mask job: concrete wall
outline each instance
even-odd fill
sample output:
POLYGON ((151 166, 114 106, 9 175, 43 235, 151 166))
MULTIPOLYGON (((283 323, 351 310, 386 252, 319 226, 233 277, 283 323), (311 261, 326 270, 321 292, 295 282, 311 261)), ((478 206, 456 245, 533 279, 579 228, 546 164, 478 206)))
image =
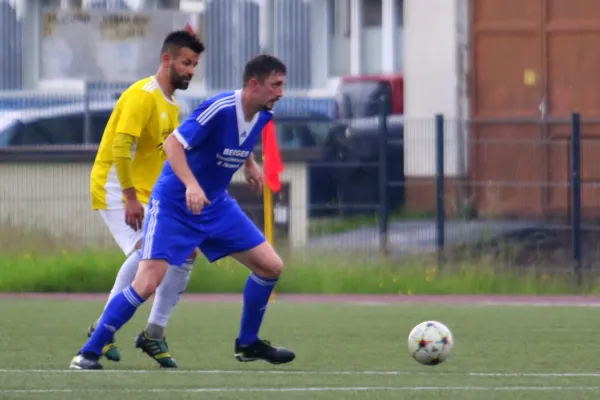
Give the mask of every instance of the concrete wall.
POLYGON ((466 41, 467 5, 466 0, 404 0, 404 57, 405 91, 405 169, 407 177, 427 177, 435 175, 435 133, 434 114, 443 113, 446 119, 445 164, 446 176, 453 177, 462 175, 466 172, 465 149, 465 133, 460 124, 460 119, 465 117, 465 106, 464 83, 466 74, 463 51, 466 41))

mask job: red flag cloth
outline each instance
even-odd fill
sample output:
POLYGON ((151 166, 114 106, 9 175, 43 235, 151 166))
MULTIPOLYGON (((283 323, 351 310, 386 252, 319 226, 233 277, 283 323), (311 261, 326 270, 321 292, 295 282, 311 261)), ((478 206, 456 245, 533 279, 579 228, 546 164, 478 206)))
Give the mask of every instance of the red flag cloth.
POLYGON ((277 141, 274 123, 271 121, 263 128, 262 137, 263 165, 265 184, 274 192, 278 192, 281 188, 280 174, 284 169, 277 141))
POLYGON ((188 22, 185 27, 185 30, 190 33, 194 35, 196 35, 195 31, 194 30, 190 24, 188 22))

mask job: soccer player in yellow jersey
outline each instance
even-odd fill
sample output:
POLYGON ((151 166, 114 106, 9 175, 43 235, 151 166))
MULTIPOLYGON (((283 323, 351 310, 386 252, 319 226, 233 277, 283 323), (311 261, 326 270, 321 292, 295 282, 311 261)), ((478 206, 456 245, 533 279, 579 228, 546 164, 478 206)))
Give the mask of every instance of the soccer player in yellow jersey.
MULTIPOLYGON (((140 80, 129 87, 119 98, 106 126, 92 170, 90 182, 91 188, 92 208, 99 212, 117 243, 127 257, 117 275, 109 300, 132 283, 140 260, 140 251, 143 232, 142 227, 151 191, 165 161, 163 142, 179 124, 179 108, 173 96, 176 89, 186 90, 205 46, 191 33, 183 30, 170 33, 165 39, 161 50, 159 67, 156 75, 140 80)), ((188 284, 196 253, 193 253, 180 268, 171 266, 157 291, 147 326, 136 338, 135 345, 165 368, 176 368, 177 364, 169 352, 164 335, 164 329, 173 309, 180 299, 188 284)), ((120 361, 120 353, 113 339, 103 347, 103 355, 109 360, 120 361)), ((95 330, 94 322, 88 327, 88 337, 95 330)))

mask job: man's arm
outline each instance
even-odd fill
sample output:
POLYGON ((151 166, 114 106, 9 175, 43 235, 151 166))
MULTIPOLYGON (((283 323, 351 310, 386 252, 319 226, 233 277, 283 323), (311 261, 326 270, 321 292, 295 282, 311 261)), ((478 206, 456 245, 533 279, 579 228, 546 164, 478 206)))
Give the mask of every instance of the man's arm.
POLYGON ((151 96, 148 92, 138 91, 140 92, 130 93, 122 106, 116 128, 116 133, 112 148, 113 154, 113 160, 122 191, 125 197, 128 201, 137 199, 135 188, 133 183, 132 166, 132 149, 135 144, 141 135, 145 125, 148 123, 152 111, 151 96))
POLYGON ((181 134, 176 130, 165 140, 164 149, 171 167, 174 173, 186 187, 185 199, 187 208, 195 214, 199 214, 205 205, 210 203, 205 193, 197 181, 188 164, 184 148, 185 144, 181 142, 182 138, 181 134))
POLYGON ((188 187, 196 185, 200 187, 195 177, 188 164, 185 151, 194 149, 204 141, 211 131, 216 129, 220 116, 219 109, 214 104, 208 103, 203 103, 165 140, 164 149, 170 164, 173 171, 186 187, 188 187))
POLYGON ((186 187, 186 207, 195 214, 199 214, 205 205, 210 203, 196 178, 193 173, 187 161, 186 150, 192 151, 203 142, 210 132, 214 130, 216 126, 218 118, 218 109, 211 114, 211 110, 207 110, 208 106, 204 104, 200 106, 199 110, 186 119, 165 141, 164 147, 167 158, 174 173, 186 187))
POLYGON ((132 148, 138 139, 128 134, 122 133, 117 133, 114 140, 112 148, 113 152, 113 159, 118 179, 119 179, 121 189, 127 201, 136 200, 137 198, 132 176, 132 148))
POLYGON ((255 158, 253 153, 250 153, 250 155, 244 163, 245 168, 246 167, 250 167, 255 165, 258 166, 256 163, 255 158))
POLYGON ((164 149, 170 164, 173 171, 186 187, 196 185, 200 186, 190 168, 186 158, 184 146, 177 137, 175 132, 169 135, 165 141, 164 145, 164 149))

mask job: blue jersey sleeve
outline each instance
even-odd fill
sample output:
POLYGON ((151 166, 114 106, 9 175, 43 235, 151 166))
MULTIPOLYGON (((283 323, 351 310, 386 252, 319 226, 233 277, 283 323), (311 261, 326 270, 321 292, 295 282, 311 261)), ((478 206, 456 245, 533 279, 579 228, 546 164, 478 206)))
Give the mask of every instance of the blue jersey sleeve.
POLYGON ((173 133, 181 144, 187 150, 191 149, 201 144, 202 142, 210 133, 215 131, 222 117, 221 111, 224 105, 219 102, 204 102, 185 120, 179 126, 173 133))

